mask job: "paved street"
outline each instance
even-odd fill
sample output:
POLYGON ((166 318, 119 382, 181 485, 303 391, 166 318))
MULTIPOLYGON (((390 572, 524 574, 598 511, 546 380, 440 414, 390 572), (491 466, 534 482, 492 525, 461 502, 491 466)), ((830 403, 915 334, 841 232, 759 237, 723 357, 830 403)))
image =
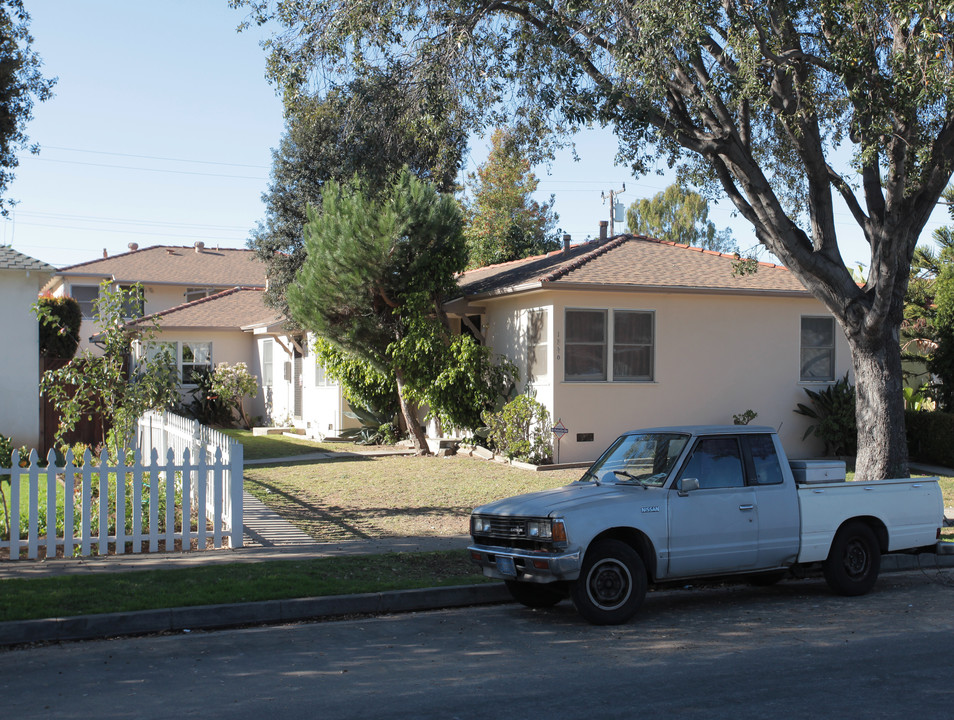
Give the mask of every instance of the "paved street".
POLYGON ((641 615, 626 627, 598 628, 583 624, 567 603, 551 611, 532 611, 509 605, 319 623, 66 644, 0 651, 0 691, 6 716, 20 718, 171 718, 204 717, 255 718, 505 718, 704 717, 708 719, 753 717, 828 718, 951 717, 954 712, 954 663, 950 646, 954 628, 954 574, 950 570, 883 575, 871 596, 849 599, 832 596, 822 580, 790 581, 765 590, 739 586, 651 593, 641 615))

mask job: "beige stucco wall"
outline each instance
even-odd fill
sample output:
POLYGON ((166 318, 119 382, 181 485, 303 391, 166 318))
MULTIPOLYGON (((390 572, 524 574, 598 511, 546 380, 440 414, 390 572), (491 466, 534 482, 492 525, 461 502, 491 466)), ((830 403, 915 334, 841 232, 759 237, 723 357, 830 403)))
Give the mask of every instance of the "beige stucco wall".
POLYGON ((31 449, 39 444, 39 323, 31 308, 36 301, 41 283, 49 277, 36 271, 12 270, 0 270, 0 307, 4 308, 0 316, 0 333, 6 340, 0 349, 0 365, 4 369, 0 376, 0 434, 12 438, 15 446, 26 445, 31 449))
MULTIPOLYGON (((570 430, 560 443, 560 462, 593 460, 621 431, 648 426, 690 424, 731 424, 733 415, 751 409, 759 414, 754 423, 776 427, 792 457, 805 457, 819 454, 820 446, 801 440, 809 421, 793 412, 796 403, 806 401, 805 388, 822 388, 828 383, 808 384, 799 382, 800 323, 802 315, 827 315, 821 303, 811 298, 576 291, 539 292, 484 302, 488 345, 506 353, 521 366, 521 377, 526 377, 526 319, 528 308, 548 307, 551 377, 536 382, 537 398, 570 430), (568 308, 616 309, 651 311, 655 314, 654 380, 650 382, 566 382, 563 377, 564 310, 568 308), (578 442, 577 433, 593 433, 593 442, 578 442)), ((843 376, 851 367, 848 345, 836 324, 835 378, 843 376)))

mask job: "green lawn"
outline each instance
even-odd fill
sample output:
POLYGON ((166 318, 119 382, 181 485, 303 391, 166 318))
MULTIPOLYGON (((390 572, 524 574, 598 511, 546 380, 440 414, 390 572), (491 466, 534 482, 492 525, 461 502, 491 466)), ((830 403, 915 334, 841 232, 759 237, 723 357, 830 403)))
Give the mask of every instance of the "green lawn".
POLYGON ((464 551, 429 553, 408 553, 306 560, 276 560, 265 562, 220 564, 179 569, 86 574, 27 579, 0 580, 0 621, 5 621, 214 604, 372 592, 487 582, 464 551))
POLYGON ((243 445, 243 455, 246 460, 278 458, 307 454, 316 452, 353 451, 357 447, 352 443, 324 443, 302 438, 297 438, 281 435, 268 435, 254 436, 251 431, 231 429, 226 429, 221 431, 243 445))

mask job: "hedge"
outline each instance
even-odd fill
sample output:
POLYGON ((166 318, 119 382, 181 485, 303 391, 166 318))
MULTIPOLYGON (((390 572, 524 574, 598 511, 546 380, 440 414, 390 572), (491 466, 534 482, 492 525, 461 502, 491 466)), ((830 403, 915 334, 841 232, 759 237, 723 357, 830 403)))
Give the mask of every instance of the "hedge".
POLYGON ((912 459, 926 463, 954 467, 954 414, 942 412, 924 412, 906 411, 906 423, 909 452, 912 459))

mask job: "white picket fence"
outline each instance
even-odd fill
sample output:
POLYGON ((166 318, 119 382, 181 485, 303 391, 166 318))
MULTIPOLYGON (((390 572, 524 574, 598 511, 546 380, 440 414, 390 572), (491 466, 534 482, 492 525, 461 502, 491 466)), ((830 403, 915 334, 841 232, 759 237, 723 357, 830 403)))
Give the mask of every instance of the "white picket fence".
POLYGON ((64 557, 183 550, 242 546, 243 518, 242 486, 243 448, 225 435, 169 413, 152 413, 139 420, 138 445, 128 462, 124 455, 112 466, 105 452, 97 459, 87 450, 79 463, 70 450, 59 465, 52 450, 43 468, 35 450, 30 453, 28 467, 19 468, 20 454, 14 451, 12 468, 0 468, 0 486, 6 486, 8 512, 0 519, 9 530, 0 539, 0 552, 12 559, 20 559, 25 550, 26 559, 64 557), (23 514, 27 517, 25 537, 19 519, 23 514))

